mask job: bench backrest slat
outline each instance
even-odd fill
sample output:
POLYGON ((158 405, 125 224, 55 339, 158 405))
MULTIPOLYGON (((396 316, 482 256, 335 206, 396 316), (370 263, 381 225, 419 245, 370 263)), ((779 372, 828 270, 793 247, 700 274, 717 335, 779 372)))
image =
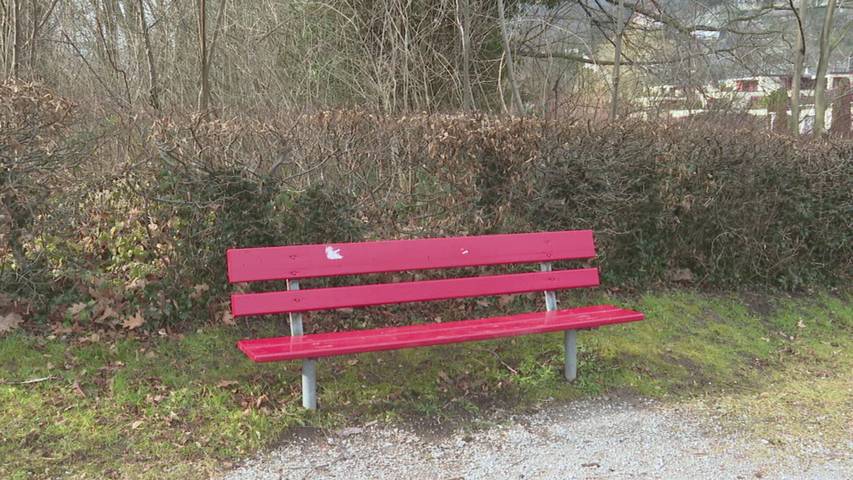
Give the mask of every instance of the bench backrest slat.
POLYGON ((521 293, 539 291, 598 286, 599 282, 598 271, 594 268, 540 272, 395 283, 258 293, 232 294, 232 315, 240 316, 298 312, 435 300, 521 293))
POLYGON ((233 283, 269 280, 280 280, 430 269, 453 268, 502 264, 548 262, 563 260, 594 258, 595 252, 592 230, 570 231, 439 238, 288 246, 235 249, 228 249, 227 256, 229 282, 233 283))

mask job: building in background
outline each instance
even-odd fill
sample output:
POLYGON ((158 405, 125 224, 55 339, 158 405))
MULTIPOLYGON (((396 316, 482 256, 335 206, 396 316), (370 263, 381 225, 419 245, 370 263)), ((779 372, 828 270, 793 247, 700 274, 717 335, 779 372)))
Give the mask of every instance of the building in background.
MULTIPOLYGON (((657 85, 648 88, 645 96, 637 98, 635 116, 643 118, 666 116, 677 119, 713 113, 745 114, 763 119, 769 128, 777 130, 780 113, 786 113, 785 123, 790 115, 790 93, 793 76, 789 75, 768 75, 725 79, 714 85, 657 85), (786 107, 783 111, 773 106, 781 100, 786 107)), ((826 113, 826 124, 831 132, 850 137, 851 99, 853 95, 853 70, 827 74, 827 88, 829 103, 826 113)), ((802 77, 800 95, 801 109, 799 122, 801 133, 810 133, 814 122, 814 100, 815 76, 802 77)))

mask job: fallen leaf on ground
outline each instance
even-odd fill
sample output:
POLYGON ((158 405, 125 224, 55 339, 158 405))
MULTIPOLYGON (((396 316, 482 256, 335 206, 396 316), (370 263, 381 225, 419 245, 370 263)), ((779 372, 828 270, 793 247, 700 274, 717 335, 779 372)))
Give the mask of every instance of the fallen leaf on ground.
POLYGON ((135 430, 140 427, 143 423, 143 421, 141 420, 136 420, 138 421, 134 421, 131 425, 131 430, 135 430))
POLYGON ((86 395, 77 381, 76 380, 73 384, 72 388, 73 388, 75 393, 81 397, 85 399, 86 395))
POLYGON ((231 312, 227 310, 223 312, 222 317, 222 322, 227 325, 236 325, 236 322, 231 312))
POLYGON ((87 303, 80 302, 74 304, 70 306, 68 310, 69 314, 73 317, 75 317, 81 313, 82 311, 86 309, 88 305, 87 303))
POLYGON ((81 341, 95 343, 100 341, 100 335, 97 333, 93 333, 90 335, 86 336, 81 339, 81 341))
POLYGON ((127 318, 122 322, 122 326, 128 329, 132 330, 137 328, 143 325, 145 321, 144 317, 143 317, 139 311, 136 314, 127 318))
POLYGON ((62 335, 71 333, 73 332, 73 328, 69 326, 67 326, 61 323, 55 323, 51 328, 54 333, 58 335, 62 335))
POLYGON ((118 314, 112 307, 107 306, 94 322, 100 323, 110 318, 117 318, 118 314))
POLYGON ((217 387, 224 388, 238 384, 239 382, 232 380, 223 380, 218 383, 217 382, 217 387))
POLYGON ((23 319, 17 312, 11 312, 5 315, 0 315, 0 333, 10 331, 16 328, 22 323, 23 319))
POLYGON ((209 290, 209 285, 205 284, 198 284, 193 287, 193 291, 190 295, 190 299, 199 299, 205 292, 209 290))
POLYGON ((128 284, 125 286, 126 290, 140 289, 144 288, 147 284, 146 280, 141 278, 137 278, 132 281, 128 284))

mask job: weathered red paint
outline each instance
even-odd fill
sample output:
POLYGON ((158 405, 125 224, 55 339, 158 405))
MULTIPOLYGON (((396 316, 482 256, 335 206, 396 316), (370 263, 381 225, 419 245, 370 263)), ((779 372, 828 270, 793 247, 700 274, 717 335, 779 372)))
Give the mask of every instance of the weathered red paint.
POLYGON ((233 294, 231 299, 232 313, 235 317, 241 316, 299 312, 413 302, 507 294, 597 286, 599 282, 598 271, 594 268, 487 276, 355 286, 243 294, 233 294))
POLYGON ((228 249, 227 256, 229 282, 233 283, 269 280, 295 279, 372 273, 519 263, 551 262, 561 260, 593 258, 595 254, 593 232, 589 230, 491 235, 481 236, 343 243, 236 249, 228 249))
POLYGON ((536 312, 517 315, 444 323, 432 323, 399 327, 316 334, 295 337, 291 336, 238 341, 237 345, 252 361, 266 362, 324 357, 348 354, 428 346, 452 343, 487 340, 504 337, 598 327, 603 325, 643 320, 643 314, 609 305, 603 305, 546 312, 536 312))

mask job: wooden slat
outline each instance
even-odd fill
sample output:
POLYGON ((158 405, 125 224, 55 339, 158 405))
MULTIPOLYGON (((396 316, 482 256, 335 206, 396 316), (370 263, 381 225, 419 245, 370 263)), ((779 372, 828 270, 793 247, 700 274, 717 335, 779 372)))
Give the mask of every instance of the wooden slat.
POLYGON ((594 268, 488 276, 383 284, 259 293, 233 294, 231 299, 232 313, 235 317, 240 316, 299 312, 355 307, 458 298, 508 294, 595 286, 599 284, 598 271, 594 268))
POLYGON ((443 323, 433 323, 399 327, 316 334, 297 337, 282 337, 239 341, 237 345, 252 361, 265 362, 334 356, 340 355, 493 339, 504 337, 598 327, 604 325, 643 320, 643 313, 618 308, 610 305, 604 305, 546 312, 536 312, 517 315, 443 323))
POLYGON ((228 275, 230 282, 294 279, 372 273, 519 263, 549 262, 560 260, 591 258, 595 256, 593 232, 589 230, 570 231, 403 240, 287 246, 238 249, 227 250, 228 275))

